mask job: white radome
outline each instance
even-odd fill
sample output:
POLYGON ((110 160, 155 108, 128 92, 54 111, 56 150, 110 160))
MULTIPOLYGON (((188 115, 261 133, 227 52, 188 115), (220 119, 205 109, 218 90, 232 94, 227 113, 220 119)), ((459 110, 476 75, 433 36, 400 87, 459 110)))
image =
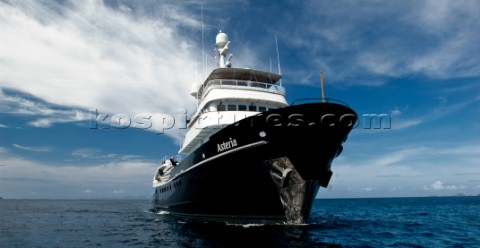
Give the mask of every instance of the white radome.
POLYGON ((190 92, 191 96, 197 97, 198 91, 198 87, 197 83, 193 83, 191 86, 190 92))
POLYGON ((223 48, 228 42, 228 38, 227 34, 226 34, 222 32, 221 31, 218 35, 217 33, 216 40, 216 46, 219 48, 223 48))

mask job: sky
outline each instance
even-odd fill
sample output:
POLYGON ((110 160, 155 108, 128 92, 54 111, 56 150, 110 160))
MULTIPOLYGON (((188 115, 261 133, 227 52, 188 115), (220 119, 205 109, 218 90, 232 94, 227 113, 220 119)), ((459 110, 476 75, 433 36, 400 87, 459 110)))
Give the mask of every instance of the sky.
POLYGON ((153 192, 151 179, 162 157, 177 153, 186 130, 181 123, 172 124, 168 116, 192 115, 196 104, 190 93, 190 85, 201 82, 216 67, 213 50, 216 34, 221 30, 229 34, 233 67, 247 67, 276 72, 280 66, 287 101, 321 96, 319 73, 324 73, 326 97, 341 100, 354 109, 360 117, 358 125, 350 134, 342 153, 332 164, 333 175, 328 188, 319 190, 319 198, 446 196, 459 194, 480 195, 480 47, 480 2, 475 0, 337 1, 246 1, 240 0, 218 1, 147 1, 0 1, 0 197, 21 199, 150 198, 153 192), (367 123, 371 115, 383 115, 386 122, 367 123), (132 125, 136 120, 144 120, 143 125, 132 125), (150 123, 143 118, 153 116, 150 123))

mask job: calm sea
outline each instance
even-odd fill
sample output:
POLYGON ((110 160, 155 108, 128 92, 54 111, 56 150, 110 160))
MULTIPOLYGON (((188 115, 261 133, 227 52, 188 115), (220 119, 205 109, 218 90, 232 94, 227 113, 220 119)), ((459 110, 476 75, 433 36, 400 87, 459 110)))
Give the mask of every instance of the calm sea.
POLYGON ((202 222, 183 219, 160 213, 152 213, 150 202, 145 200, 0 200, 0 247, 165 247, 480 247, 480 197, 433 197, 427 198, 340 199, 316 200, 309 223, 305 225, 290 225, 281 223, 268 225, 258 225, 254 224, 238 225, 222 222, 202 222))

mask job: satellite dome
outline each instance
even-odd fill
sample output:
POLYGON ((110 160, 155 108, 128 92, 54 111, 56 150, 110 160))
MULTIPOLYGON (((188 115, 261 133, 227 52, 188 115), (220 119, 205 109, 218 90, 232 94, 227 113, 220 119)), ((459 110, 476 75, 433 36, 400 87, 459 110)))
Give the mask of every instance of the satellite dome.
POLYGON ((228 38, 227 34, 224 33, 220 31, 218 35, 217 33, 216 40, 216 46, 219 48, 223 48, 228 42, 228 38))
POLYGON ((190 93, 192 96, 197 97, 198 93, 198 87, 197 83, 193 83, 191 86, 190 93))

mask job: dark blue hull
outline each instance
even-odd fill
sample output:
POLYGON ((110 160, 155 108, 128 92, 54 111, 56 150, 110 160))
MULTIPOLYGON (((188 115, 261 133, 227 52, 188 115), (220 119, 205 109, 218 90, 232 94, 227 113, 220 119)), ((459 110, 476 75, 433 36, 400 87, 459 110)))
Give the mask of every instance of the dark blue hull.
POLYGON ((155 210, 164 210, 177 215, 215 219, 259 220, 263 221, 274 220, 286 220, 303 223, 308 217, 312 203, 320 186, 327 187, 332 173, 330 169, 333 159, 341 153, 343 144, 356 122, 357 116, 353 110, 343 105, 334 103, 310 103, 273 110, 245 119, 226 127, 212 135, 208 141, 193 152, 171 170, 171 181, 155 189, 153 201, 155 210))

